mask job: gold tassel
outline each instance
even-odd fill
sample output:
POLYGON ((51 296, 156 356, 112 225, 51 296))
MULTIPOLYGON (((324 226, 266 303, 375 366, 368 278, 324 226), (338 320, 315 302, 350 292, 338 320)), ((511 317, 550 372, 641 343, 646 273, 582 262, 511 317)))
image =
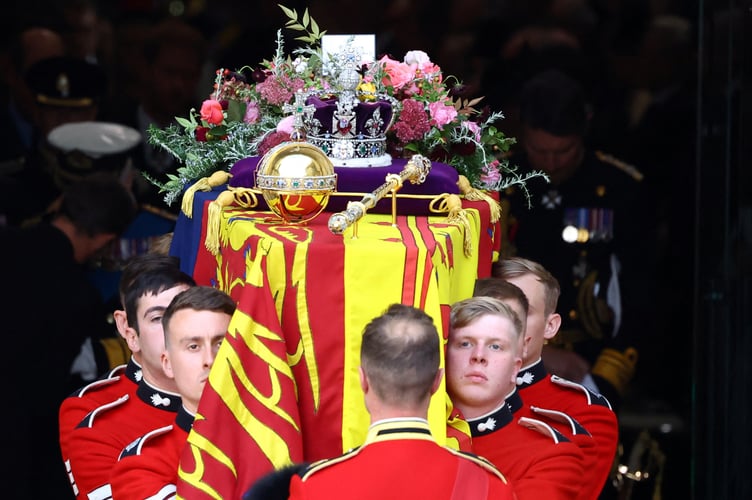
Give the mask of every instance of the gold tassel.
POLYGON ((465 197, 467 199, 471 201, 485 201, 489 204, 491 223, 495 223, 501 218, 501 208, 500 203, 481 190, 472 187, 468 179, 464 175, 459 176, 458 184, 460 191, 465 197))
POLYGON ((462 207, 462 200, 457 194, 443 194, 440 198, 440 208, 442 212, 448 212, 447 218, 447 222, 461 225, 464 233, 463 242, 463 251, 466 257, 472 255, 473 249, 470 225, 466 212, 462 207))
POLYGON ((232 205, 234 201, 234 193, 230 190, 221 192, 215 200, 211 202, 207 208, 207 230, 205 242, 205 248, 215 256, 219 254, 220 242, 220 219, 222 211, 225 207, 232 205))
POLYGON ((181 209, 188 218, 192 218, 192 210, 195 193, 200 190, 205 192, 210 190, 214 187, 226 184, 231 176, 228 172, 221 170, 213 173, 211 176, 202 178, 197 181, 185 191, 182 200, 181 209))

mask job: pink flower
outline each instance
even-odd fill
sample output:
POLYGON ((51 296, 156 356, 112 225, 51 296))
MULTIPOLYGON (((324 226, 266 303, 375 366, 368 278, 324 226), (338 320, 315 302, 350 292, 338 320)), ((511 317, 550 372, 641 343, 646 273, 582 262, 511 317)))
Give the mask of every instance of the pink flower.
POLYGON ((247 105, 243 120, 243 122, 249 124, 253 124, 258 123, 260 116, 260 111, 258 105, 258 103, 254 101, 255 102, 249 102, 247 105))
POLYGON ((487 185, 494 185, 498 183, 501 179, 501 174, 498 168, 500 164, 498 160, 494 160, 487 165, 483 167, 483 172, 480 176, 480 180, 487 185))
POLYGON ((481 131, 480 127, 477 123, 473 121, 468 120, 462 122, 461 125, 466 128, 470 130, 471 134, 472 132, 477 143, 481 141, 481 131))
POLYGON ((224 114, 220 102, 212 99, 207 99, 202 104, 200 114, 201 119, 212 125, 220 125, 224 120, 224 114))
POLYGON ((396 90, 398 90, 415 78, 415 70, 409 65, 391 59, 387 56, 383 56, 379 61, 383 65, 387 77, 383 83, 386 85, 390 85, 396 90))
POLYGON ((294 128, 294 117, 295 116, 291 115, 284 118, 278 122, 276 129, 277 132, 284 133, 288 135, 293 132, 294 128))
POLYGON ((457 111, 453 106, 449 106, 442 102, 433 102, 428 105, 431 120, 431 124, 438 127, 442 127, 447 124, 452 122, 457 116, 457 111))

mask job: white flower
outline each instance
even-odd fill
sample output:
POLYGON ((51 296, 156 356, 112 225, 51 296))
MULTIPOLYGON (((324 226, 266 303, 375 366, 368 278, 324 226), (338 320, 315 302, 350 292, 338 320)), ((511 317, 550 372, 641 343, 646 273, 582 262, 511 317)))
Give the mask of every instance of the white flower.
POLYGON ((298 56, 292 63, 293 68, 296 73, 301 74, 307 71, 308 65, 308 61, 304 57, 298 56))
POLYGON ((404 57, 404 63, 412 66, 414 65, 420 68, 427 64, 431 63, 430 59, 427 53, 423 51, 419 50, 413 50, 407 52, 404 57))

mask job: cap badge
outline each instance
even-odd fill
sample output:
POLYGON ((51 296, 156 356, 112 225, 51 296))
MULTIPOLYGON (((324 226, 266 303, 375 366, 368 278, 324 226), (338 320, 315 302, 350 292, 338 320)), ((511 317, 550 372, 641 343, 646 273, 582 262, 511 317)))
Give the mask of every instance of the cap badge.
POLYGON ((68 77, 66 73, 62 73, 58 75, 56 82, 56 89, 59 93, 61 97, 65 98, 69 97, 70 93, 70 82, 68 77))

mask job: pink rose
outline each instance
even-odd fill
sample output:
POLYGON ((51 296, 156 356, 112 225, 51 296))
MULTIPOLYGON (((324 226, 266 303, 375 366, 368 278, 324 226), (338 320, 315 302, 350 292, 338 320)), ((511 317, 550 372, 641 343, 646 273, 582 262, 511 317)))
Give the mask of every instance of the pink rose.
POLYGON ((260 116, 260 112, 258 107, 258 103, 254 101, 255 102, 249 102, 247 105, 243 120, 243 122, 249 124, 253 124, 258 123, 260 116))
POLYGON ((415 76, 415 70, 409 65, 391 59, 387 56, 383 56, 379 61, 383 66, 388 79, 388 81, 382 82, 386 85, 391 85, 396 90, 400 89, 412 80, 415 76))
POLYGON ((212 125, 220 125, 224 120, 224 116, 221 104, 217 100, 209 99, 204 101, 201 107, 200 114, 201 119, 212 125))
POLYGON ((491 186, 496 185, 501 179, 501 174, 498 168, 500 164, 498 160, 494 160, 483 168, 483 172, 480 176, 480 180, 485 184, 491 186))
POLYGON ((277 124, 276 131, 288 134, 292 133, 294 129, 294 116, 291 115, 284 118, 277 124))
POLYGON ((442 127, 447 124, 452 122, 457 116, 457 112, 453 106, 449 106, 441 102, 433 102, 428 105, 431 120, 431 124, 435 126, 442 127))

